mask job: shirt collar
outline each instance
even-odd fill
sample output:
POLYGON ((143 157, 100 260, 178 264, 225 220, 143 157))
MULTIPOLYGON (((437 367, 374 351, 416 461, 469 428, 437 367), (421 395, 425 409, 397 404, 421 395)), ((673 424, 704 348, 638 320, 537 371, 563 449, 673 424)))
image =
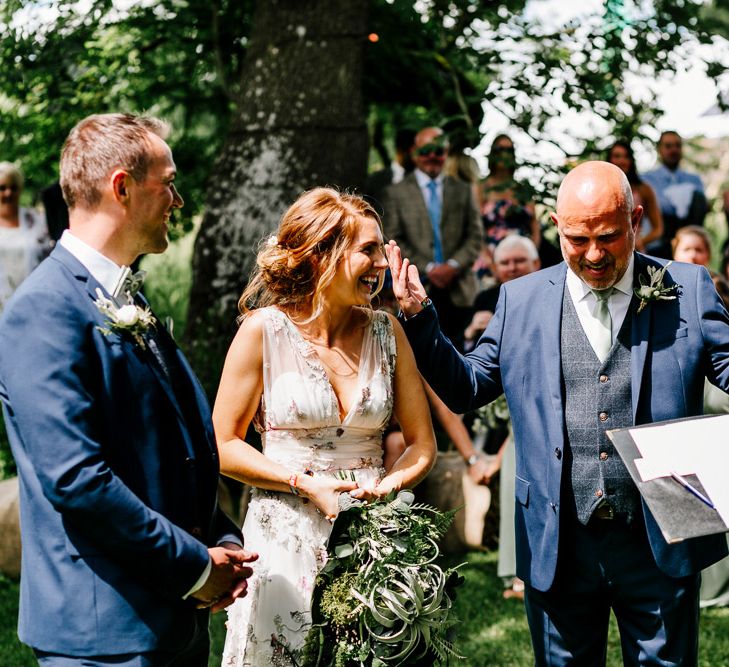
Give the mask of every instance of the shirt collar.
MULTIPOLYGON (((579 302, 593 292, 592 288, 573 272, 568 265, 567 276, 567 282, 570 293, 577 296, 579 302)), ((635 255, 631 253, 629 263, 625 272, 621 278, 612 288, 626 295, 632 296, 633 290, 633 284, 635 255)))
POLYGON ((74 235, 66 228, 58 242, 79 261, 109 294, 112 294, 122 275, 127 271, 127 267, 121 267, 104 255, 74 235))
POLYGON ((433 179, 424 172, 416 168, 413 172, 420 188, 425 189, 431 181, 435 181, 439 186, 442 184, 444 176, 442 172, 434 179, 433 179))

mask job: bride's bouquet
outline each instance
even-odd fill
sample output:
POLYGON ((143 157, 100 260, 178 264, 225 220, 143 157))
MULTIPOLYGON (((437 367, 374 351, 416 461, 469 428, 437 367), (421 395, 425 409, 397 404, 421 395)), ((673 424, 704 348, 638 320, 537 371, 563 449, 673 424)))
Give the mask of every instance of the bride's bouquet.
POLYGON ((329 543, 328 559, 317 580, 312 605, 313 624, 307 636, 301 664, 306 667, 383 666, 437 664, 459 656, 452 642, 454 620, 451 609, 456 587, 464 581, 455 568, 443 570, 437 563, 440 552, 437 543, 449 527, 455 512, 441 512, 427 505, 415 504, 412 491, 401 491, 395 498, 363 504, 342 493, 344 505, 334 526, 329 543))

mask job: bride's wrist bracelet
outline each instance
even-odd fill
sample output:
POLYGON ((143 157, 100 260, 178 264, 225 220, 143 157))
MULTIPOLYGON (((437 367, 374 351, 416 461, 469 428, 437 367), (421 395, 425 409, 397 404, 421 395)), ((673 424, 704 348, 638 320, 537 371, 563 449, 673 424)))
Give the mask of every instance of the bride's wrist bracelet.
MULTIPOLYGON (((291 493, 296 496, 302 496, 301 490, 298 485, 298 481, 299 475, 296 473, 290 475, 288 482, 291 493)), ((310 469, 306 469, 303 474, 309 476, 313 477, 313 473, 310 469)), ((306 499, 303 500, 306 502, 306 499)))

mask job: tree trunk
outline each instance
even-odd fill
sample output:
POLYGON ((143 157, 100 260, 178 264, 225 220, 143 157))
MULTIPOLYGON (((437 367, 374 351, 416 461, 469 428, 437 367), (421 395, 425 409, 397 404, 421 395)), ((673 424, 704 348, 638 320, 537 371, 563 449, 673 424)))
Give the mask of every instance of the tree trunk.
POLYGON ((368 0, 262 0, 258 2, 241 81, 241 97, 233 126, 210 180, 206 211, 194 250, 193 277, 185 347, 209 395, 215 392, 225 352, 235 331, 238 298, 255 264, 256 251, 262 238, 274 231, 283 212, 301 192, 322 184, 354 189, 362 186, 366 175, 368 143, 362 96, 362 72, 366 33, 368 0))

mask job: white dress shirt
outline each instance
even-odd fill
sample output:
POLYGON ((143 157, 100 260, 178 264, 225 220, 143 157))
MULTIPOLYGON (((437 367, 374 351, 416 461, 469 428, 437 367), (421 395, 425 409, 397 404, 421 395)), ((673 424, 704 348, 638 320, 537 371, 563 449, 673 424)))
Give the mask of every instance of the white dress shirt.
POLYGON ((443 183, 444 177, 442 172, 434 179, 421 170, 416 168, 413 172, 427 207, 430 197, 429 185, 432 181, 436 181, 436 192, 442 207, 443 199, 443 183))
POLYGON ((79 261, 109 294, 113 294, 115 288, 126 267, 121 267, 104 255, 74 235, 66 228, 58 242, 79 261))
MULTIPOLYGON (((126 271, 127 267, 121 267, 104 255, 74 235, 67 228, 58 242, 79 261, 109 294, 113 294, 115 288, 120 278, 126 271)), ((182 597, 185 599, 200 589, 206 582, 213 567, 210 558, 204 570, 192 588, 182 597)))
MULTIPOLYGON (((591 345, 597 354, 594 341, 598 335, 596 331, 600 325, 594 314, 597 307, 597 299, 589 286, 568 267, 566 278, 566 286, 572 299, 579 321, 591 345)), ((613 287, 613 292, 608 300, 608 307, 611 317, 613 344, 616 339, 627 313, 633 294, 634 255, 631 254, 629 264, 623 276, 613 287)))
MULTIPOLYGON (((443 202, 443 188, 444 176, 442 172, 434 179, 433 179, 424 172, 416 168, 413 172, 427 208, 430 200, 430 192, 429 185, 433 180, 436 184, 436 193, 440 201, 442 212, 443 202)), ((426 275, 437 264, 435 262, 428 262, 425 268, 426 275)), ((446 262, 455 268, 460 269, 458 262, 449 258, 446 262)))

